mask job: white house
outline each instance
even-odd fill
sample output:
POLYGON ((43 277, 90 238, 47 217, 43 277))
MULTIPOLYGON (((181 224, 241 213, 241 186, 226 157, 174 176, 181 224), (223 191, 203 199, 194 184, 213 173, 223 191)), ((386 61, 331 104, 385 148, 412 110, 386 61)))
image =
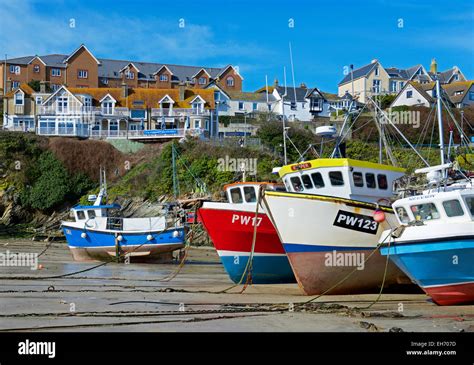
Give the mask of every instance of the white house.
POLYGON ((424 89, 422 84, 416 82, 408 81, 402 89, 398 94, 389 107, 403 106, 401 105, 412 106, 422 106, 429 107, 434 101, 433 96, 424 89))

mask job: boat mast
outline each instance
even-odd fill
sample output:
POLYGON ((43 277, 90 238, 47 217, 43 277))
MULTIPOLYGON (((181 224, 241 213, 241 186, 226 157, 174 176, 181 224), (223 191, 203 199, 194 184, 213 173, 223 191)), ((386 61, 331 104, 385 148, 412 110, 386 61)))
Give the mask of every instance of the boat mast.
POLYGON ((440 157, 441 159, 440 164, 443 165, 445 164, 445 153, 444 138, 444 134, 442 116, 442 110, 441 89, 439 80, 439 76, 436 80, 436 84, 437 104, 437 115, 439 131, 439 139, 440 157))
POLYGON ((285 88, 285 92, 282 96, 282 114, 283 134, 283 139, 284 159, 284 165, 287 165, 287 158, 286 139, 286 134, 285 115, 284 109, 285 103, 285 98, 287 95, 286 73, 286 68, 284 66, 284 78, 285 88))
POLYGON ((178 191, 178 185, 176 167, 176 152, 174 143, 173 141, 172 148, 172 157, 173 185, 174 198, 177 199, 179 194, 178 191))

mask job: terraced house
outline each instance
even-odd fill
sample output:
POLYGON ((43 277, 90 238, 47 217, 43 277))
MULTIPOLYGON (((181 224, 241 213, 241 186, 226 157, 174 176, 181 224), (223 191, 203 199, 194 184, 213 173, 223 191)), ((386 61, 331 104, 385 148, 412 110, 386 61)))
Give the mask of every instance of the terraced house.
POLYGON ((88 138, 123 138, 139 140, 149 140, 179 138, 189 135, 211 137, 218 134, 218 125, 215 113, 214 91, 197 88, 187 88, 183 82, 176 88, 167 89, 145 88, 130 88, 125 84, 119 88, 77 88, 63 86, 51 93, 34 92, 27 84, 21 84, 17 89, 10 92, 4 97, 4 128, 8 130, 18 130, 35 132, 40 135, 53 136, 64 136, 88 138))
POLYGON ((243 79, 234 66, 230 65, 221 68, 179 65, 98 58, 97 59, 85 45, 82 45, 68 55, 61 54, 35 55, 7 59, 0 66, 0 84, 6 93, 17 88, 23 83, 28 83, 33 80, 43 82, 46 88, 55 91, 63 85, 75 88, 95 88, 102 87, 109 88, 120 87, 124 84, 131 88, 149 88, 170 89, 177 88, 180 83, 184 83, 188 88, 204 88, 211 83, 215 83, 224 90, 233 91, 241 91, 243 79))

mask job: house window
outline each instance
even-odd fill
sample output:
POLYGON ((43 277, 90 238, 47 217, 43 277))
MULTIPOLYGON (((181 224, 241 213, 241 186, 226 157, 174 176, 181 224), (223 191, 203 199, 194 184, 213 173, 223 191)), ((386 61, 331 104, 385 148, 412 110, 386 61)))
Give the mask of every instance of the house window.
POLYGON ((413 96, 413 91, 410 90, 406 92, 406 98, 409 99, 407 98, 412 98, 413 96))
POLYGON ((15 95, 14 101, 15 105, 23 105, 24 103, 24 94, 21 92, 17 92, 15 95))
POLYGON ((474 92, 469 92, 469 99, 470 101, 474 101, 474 92))
POLYGON ((243 110, 245 109, 244 106, 244 102, 240 101, 239 100, 238 106, 239 110, 243 110))
POLYGON ((226 85, 229 87, 233 87, 234 85, 234 78, 232 76, 228 76, 230 77, 227 77, 226 81, 226 85))
POLYGON ((198 81, 199 85, 205 85, 207 81, 208 80, 204 77, 200 77, 198 81))
POLYGON ((101 82, 103 83, 101 84, 108 85, 108 78, 102 78, 101 82))
POLYGON ((253 103, 252 108, 255 112, 258 108, 258 104, 257 103, 253 103))
POLYGON ((201 103, 194 103, 192 104, 193 114, 201 114, 203 110, 203 104, 201 103))
POLYGON ((455 74, 454 76, 454 80, 457 81, 459 80, 459 74, 455 74))
POLYGON ((105 115, 111 115, 113 114, 114 104, 112 101, 104 101, 102 104, 102 113, 105 115))
POLYGON ((68 97, 66 96, 62 96, 57 98, 57 112, 59 113, 63 113, 67 111, 68 107, 68 97))
POLYGON ((61 70, 57 68, 53 68, 51 71, 51 76, 56 77, 60 77, 61 75, 61 70))
POLYGON ((13 74, 19 75, 20 73, 20 66, 16 65, 10 65, 10 73, 13 74))
POLYGON ((62 85, 56 84, 52 84, 51 87, 53 92, 58 90, 61 86, 62 85))
POLYGON ((85 79, 89 78, 88 77, 88 71, 86 70, 78 70, 78 78, 85 79))
POLYGON ((166 74, 161 74, 159 78, 160 82, 167 82, 168 80, 168 75, 166 74))
POLYGON ((12 84, 12 88, 14 89, 19 88, 20 84, 21 83, 17 81, 13 81, 12 84))
POLYGON ((36 104, 38 105, 42 104, 43 101, 43 97, 41 96, 36 96, 35 99, 36 104))
POLYGON ((194 126, 196 130, 197 129, 201 128, 201 121, 200 119, 196 119, 194 122, 194 126))
POLYGON ((373 81, 373 92, 376 94, 380 93, 380 90, 381 80, 375 79, 373 81))
POLYGON ((296 102, 294 101, 292 101, 290 106, 291 110, 296 110, 297 109, 296 104, 296 102))
POLYGON ((397 90, 397 82, 395 81, 390 81, 390 92, 396 92, 397 90))
POLYGON ((400 81, 399 84, 399 90, 401 90, 404 86, 404 82, 402 81, 400 81))
POLYGON ((135 77, 135 73, 132 71, 126 71, 125 73, 126 79, 134 79, 135 77))
POLYGON ((375 76, 379 76, 379 68, 378 65, 375 69, 375 76))
POLYGON ((35 73, 39 73, 40 71, 40 66, 38 65, 34 65, 33 68, 33 72, 35 73))

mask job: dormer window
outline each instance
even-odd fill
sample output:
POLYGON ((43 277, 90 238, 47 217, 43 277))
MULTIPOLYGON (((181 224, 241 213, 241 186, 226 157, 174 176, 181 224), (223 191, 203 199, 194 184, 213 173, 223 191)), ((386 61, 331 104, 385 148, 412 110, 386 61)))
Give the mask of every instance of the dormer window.
POLYGON ((234 78, 232 76, 228 76, 230 77, 227 77, 226 81, 226 85, 229 87, 233 87, 235 83, 234 82, 234 78))
POLYGON ((201 114, 203 112, 204 108, 204 104, 200 102, 196 102, 192 104, 193 113, 196 114, 201 114))
POLYGON ((17 92, 15 95, 14 101, 15 99, 15 105, 24 105, 24 94, 21 92, 17 92))

